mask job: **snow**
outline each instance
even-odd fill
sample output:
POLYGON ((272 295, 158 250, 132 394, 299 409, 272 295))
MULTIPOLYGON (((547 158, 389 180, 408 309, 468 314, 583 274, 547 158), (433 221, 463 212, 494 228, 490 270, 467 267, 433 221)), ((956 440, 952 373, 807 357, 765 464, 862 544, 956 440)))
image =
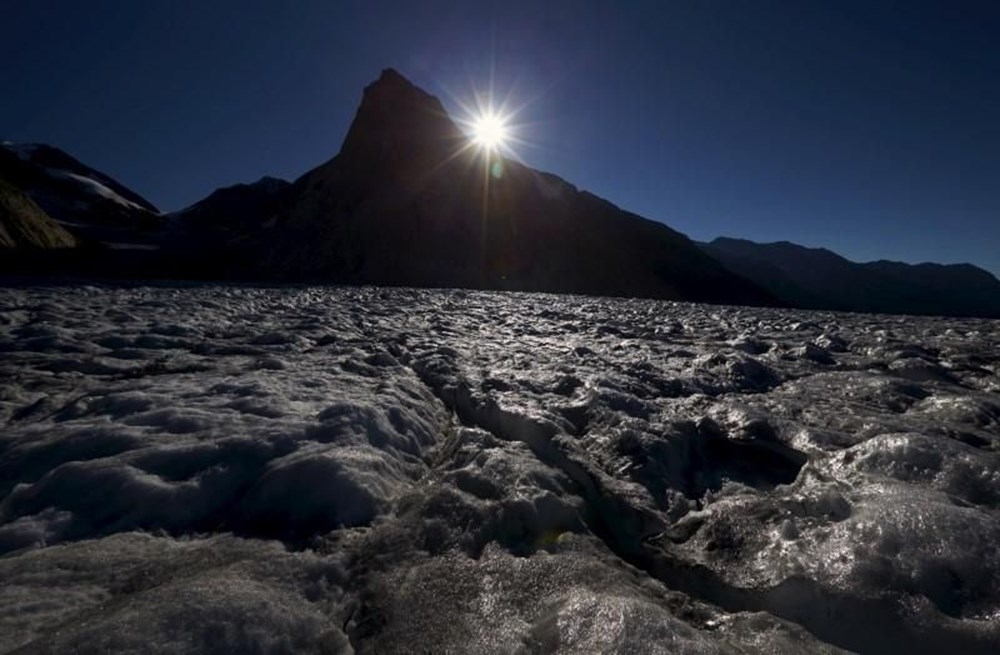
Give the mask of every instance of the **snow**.
POLYGON ((103 184, 91 178, 60 169, 46 169, 48 174, 54 177, 74 181, 86 193, 115 203, 131 210, 147 211, 139 205, 125 198, 113 191, 103 184))
POLYGON ((0 642, 0 652, 413 652, 599 652, 784 653, 815 652, 996 652, 1000 643, 1000 322, 826 313, 544 295, 364 288, 265 288, 189 285, 181 287, 17 287, 0 289, 0 642))

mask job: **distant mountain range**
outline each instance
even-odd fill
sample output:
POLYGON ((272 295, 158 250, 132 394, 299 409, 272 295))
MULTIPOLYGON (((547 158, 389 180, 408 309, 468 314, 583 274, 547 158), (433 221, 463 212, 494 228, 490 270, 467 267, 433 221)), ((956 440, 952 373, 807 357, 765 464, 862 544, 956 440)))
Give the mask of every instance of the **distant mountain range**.
POLYGON ((784 243, 760 244, 728 238, 699 245, 663 224, 629 213, 554 176, 473 147, 437 100, 389 68, 367 88, 338 155, 291 183, 273 177, 221 189, 184 210, 164 215, 134 191, 49 145, 3 143, 0 152, 0 246, 8 251, 0 265, 19 270, 133 277, 320 282, 538 291, 648 297, 702 302, 892 312, 1000 316, 1000 281, 975 266, 910 265, 888 262, 855 264, 831 252, 784 243))
POLYGON ((826 249, 810 248, 787 242, 761 244, 741 239, 720 238, 699 246, 733 272, 753 281, 789 305, 802 308, 870 312, 1000 317, 1000 281, 989 272, 969 264, 945 265, 927 263, 914 265, 887 261, 856 263, 826 249))

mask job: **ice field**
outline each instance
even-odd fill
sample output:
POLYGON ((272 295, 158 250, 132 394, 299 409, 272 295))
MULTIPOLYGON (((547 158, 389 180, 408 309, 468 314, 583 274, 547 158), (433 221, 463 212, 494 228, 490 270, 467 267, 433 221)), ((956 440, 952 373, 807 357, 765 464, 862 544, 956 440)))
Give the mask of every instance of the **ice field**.
POLYGON ((363 288, 262 288, 197 285, 121 288, 93 286, 0 288, 0 652, 499 653, 606 653, 999 652, 1000 643, 1000 321, 829 313, 515 293, 363 288))

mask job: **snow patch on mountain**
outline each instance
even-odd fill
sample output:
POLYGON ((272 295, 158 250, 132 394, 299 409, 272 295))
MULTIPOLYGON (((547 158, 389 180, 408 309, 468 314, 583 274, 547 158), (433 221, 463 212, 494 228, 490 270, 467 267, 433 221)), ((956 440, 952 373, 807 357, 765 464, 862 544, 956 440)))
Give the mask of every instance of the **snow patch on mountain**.
POLYGON ((46 169, 47 173, 54 177, 73 181, 78 185, 81 190, 90 195, 105 199, 127 208, 138 211, 145 211, 140 205, 124 198, 99 182, 91 178, 73 173, 68 171, 56 169, 46 169))

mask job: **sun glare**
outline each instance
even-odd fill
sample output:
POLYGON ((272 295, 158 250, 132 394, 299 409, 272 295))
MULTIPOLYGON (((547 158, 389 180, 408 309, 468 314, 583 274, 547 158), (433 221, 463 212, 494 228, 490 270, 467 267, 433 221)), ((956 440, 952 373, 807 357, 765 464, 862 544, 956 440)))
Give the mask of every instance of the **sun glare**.
POLYGON ((473 139, 478 145, 488 151, 492 151, 500 148, 505 145, 508 134, 506 123, 501 116, 494 114, 482 114, 472 125, 473 139))

